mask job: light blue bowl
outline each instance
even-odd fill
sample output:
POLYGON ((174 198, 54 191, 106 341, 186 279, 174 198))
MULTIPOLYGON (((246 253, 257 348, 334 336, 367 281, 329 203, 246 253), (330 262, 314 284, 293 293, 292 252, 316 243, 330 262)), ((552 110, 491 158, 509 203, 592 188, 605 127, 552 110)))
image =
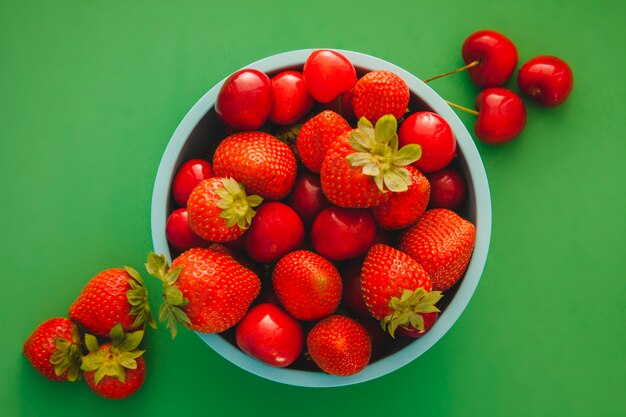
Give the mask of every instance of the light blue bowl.
MULTIPOLYGON (((198 333, 199 337, 220 355, 243 369, 267 379, 291 385, 314 387, 329 387, 353 384, 377 378, 394 371, 417 358, 442 338, 459 317, 469 302, 479 282, 487 257, 491 231, 491 203, 487 178, 480 156, 468 131, 456 114, 437 93, 426 84, 407 71, 382 59, 356 52, 340 50, 357 68, 372 70, 382 69, 391 71, 402 77, 413 93, 435 112, 442 116, 450 125, 457 139, 458 158, 468 184, 469 207, 466 215, 476 226, 476 242, 474 251, 466 273, 455 295, 428 333, 400 350, 369 365, 359 373, 348 377, 331 376, 323 373, 271 367, 248 356, 219 335, 198 333)), ((206 150, 207 144, 214 136, 219 138, 222 131, 213 107, 224 79, 210 90, 191 108, 173 134, 162 157, 154 185, 151 212, 152 238, 155 252, 164 254, 171 260, 171 254, 165 234, 165 226, 171 203, 170 188, 177 169, 183 162, 206 150)), ((306 49, 282 53, 262 59, 247 66, 269 73, 274 73, 280 70, 301 66, 313 50, 306 49)))

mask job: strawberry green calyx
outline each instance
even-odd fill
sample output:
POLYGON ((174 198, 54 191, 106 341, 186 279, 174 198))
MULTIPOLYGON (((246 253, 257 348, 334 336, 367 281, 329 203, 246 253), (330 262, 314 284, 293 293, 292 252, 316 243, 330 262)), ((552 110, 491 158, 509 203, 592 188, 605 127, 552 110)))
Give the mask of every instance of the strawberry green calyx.
POLYGON ((364 117, 359 120, 357 128, 352 131, 349 140, 351 147, 356 151, 346 157, 348 161, 353 167, 362 167, 363 174, 372 177, 381 193, 387 190, 394 192, 401 192, 406 191, 411 183, 410 174, 404 167, 418 160, 421 156, 421 147, 415 144, 411 144, 398 149, 397 119, 389 113, 378 120, 375 127, 364 117))
POLYGON ((132 325, 133 328, 138 328, 144 326, 147 324, 156 329, 156 323, 152 314, 148 300, 148 292, 138 271, 131 267, 125 266, 125 270, 131 276, 127 281, 131 287, 126 293, 127 300, 131 307, 130 315, 134 316, 135 318, 132 325))
MULTIPOLYGON (((50 361, 54 366, 54 371, 56 376, 60 376, 67 371, 67 380, 73 382, 80 379, 82 375, 81 371, 82 355, 79 343, 73 342, 61 337, 57 337, 54 339, 55 351, 50 357, 50 361)), ((76 341, 80 341, 80 335, 76 326, 73 326, 72 332, 73 336, 72 339, 76 341)))
POLYGON ((191 324, 190 319, 183 309, 189 304, 189 299, 185 298, 179 288, 175 284, 181 271, 181 267, 168 271, 170 265, 164 255, 158 255, 151 252, 148 256, 146 267, 147 271, 153 276, 161 280, 163 284, 163 301, 159 310, 159 321, 166 323, 166 327, 170 330, 173 340, 177 333, 177 325, 180 324, 189 329, 191 324))
POLYGON ((250 225, 252 218, 255 214, 253 207, 259 206, 263 199, 257 195, 247 196, 243 185, 232 178, 224 178, 222 181, 223 188, 215 190, 221 199, 215 204, 222 209, 220 216, 227 221, 226 227, 230 227, 236 225, 242 229, 247 229, 250 225))
POLYGON ((392 337, 395 337, 395 331, 399 326, 408 327, 412 327, 418 330, 424 330, 424 321, 421 313, 441 312, 435 305, 444 295, 439 291, 427 291, 420 287, 413 291, 404 289, 400 298, 393 296, 389 302, 389 307, 393 312, 381 320, 381 325, 383 329, 389 332, 392 337))
POLYGON ((142 350, 137 350, 142 340, 144 332, 141 330, 129 333, 124 333, 122 326, 118 323, 110 332, 111 341, 110 346, 99 346, 96 337, 90 334, 85 334, 85 345, 89 352, 83 359, 81 369, 86 372, 95 371, 94 378, 97 385, 105 376, 115 377, 124 384, 126 373, 126 369, 137 369, 137 359, 145 352, 142 350))

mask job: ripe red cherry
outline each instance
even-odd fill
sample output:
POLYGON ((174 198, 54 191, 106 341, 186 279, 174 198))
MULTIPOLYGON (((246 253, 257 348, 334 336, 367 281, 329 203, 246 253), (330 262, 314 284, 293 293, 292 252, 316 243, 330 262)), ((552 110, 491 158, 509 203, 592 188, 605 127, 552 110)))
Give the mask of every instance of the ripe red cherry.
POLYGON ((313 246, 318 253, 329 260, 345 260, 355 258, 364 254, 372 245, 376 235, 376 228, 374 220, 369 211, 362 209, 349 209, 333 206, 322 211, 313 222, 311 233, 311 238, 313 246))
POLYGON ((251 258, 258 262, 273 262, 277 260, 287 253, 295 249, 302 243, 304 236, 304 227, 302 222, 295 211, 285 204, 278 202, 268 202, 259 207, 245 236, 245 247, 246 251, 251 258))
POLYGON ((347 262, 340 267, 339 271, 342 279, 343 287, 342 301, 355 313, 363 317, 372 317, 365 303, 361 288, 361 270, 364 259, 360 259, 347 262))
POLYGON ((303 332, 299 322, 275 304, 265 303, 251 308, 237 326, 236 331, 236 342, 240 349, 250 356, 272 366, 279 367, 285 367, 291 364, 299 357, 304 343, 303 332))
POLYGON ((298 71, 288 70, 275 75, 271 80, 273 95, 273 105, 269 117, 272 122, 279 125, 289 125, 295 123, 300 119, 312 108, 314 101, 306 88, 303 74, 298 71))
POLYGON ((505 83, 511 76, 517 65, 518 59, 518 54, 515 46, 512 41, 502 34, 491 30, 482 30, 474 33, 467 37, 462 46, 462 56, 465 63, 469 64, 473 62, 479 63, 468 69, 468 74, 471 80, 479 87, 494 87, 505 83))
POLYGON ((431 187, 429 204, 431 208, 445 208, 453 210, 459 207, 464 201, 466 197, 467 191, 465 180, 462 174, 453 168, 448 167, 444 169, 427 175, 431 187))
POLYGON ((421 313, 424 321, 424 329, 420 331, 419 329, 413 328, 398 327, 397 333, 407 337, 414 338, 418 338, 422 336, 432 328, 438 317, 438 312, 431 312, 427 313, 421 313))
POLYGON ((517 80, 520 90, 531 97, 536 101, 545 106, 553 107, 561 104, 568 98, 573 86, 573 74, 571 69, 567 63, 559 58, 552 56, 543 55, 533 58, 524 64, 519 71, 517 80))
POLYGON ((339 96, 331 102, 327 103, 323 106, 324 109, 331 110, 339 114, 347 120, 351 119, 355 117, 352 105, 352 101, 353 89, 351 88, 350 90, 346 91, 339 96))
POLYGON ((357 78, 356 71, 352 63, 343 55, 335 51, 329 50, 315 50, 308 58, 304 65, 303 72, 307 88, 314 99, 321 103, 329 103, 341 94, 349 90, 356 84, 357 78))
POLYGON ((330 203, 323 193, 319 176, 306 170, 299 174, 293 187, 292 191, 287 200, 287 204, 292 207, 302 220, 304 224, 311 224, 315 218, 321 211, 330 206, 330 203))
POLYGON ((209 243, 194 233, 188 224, 188 214, 186 208, 180 208, 173 211, 168 217, 166 224, 166 237, 170 244, 180 251, 184 251, 194 247, 206 247, 209 243))
POLYGON ((456 152, 456 140, 449 125, 442 117, 435 113, 429 112, 416 112, 405 119, 398 131, 399 145, 401 147, 410 144, 419 144, 422 148, 422 157, 412 164, 422 172, 433 172, 441 169, 448 165, 454 157, 456 152))
POLYGON ((485 143, 494 145, 501 144, 511 141, 521 133, 525 126, 526 122, 526 111, 522 100, 516 94, 509 90, 502 88, 490 88, 484 90, 477 95, 475 106, 479 112, 477 120, 474 127, 474 131, 478 139, 485 143))
POLYGON ((224 123, 236 130, 255 130, 262 126, 268 118, 272 108, 273 98, 270 78, 263 72, 253 69, 243 69, 233 74, 226 79, 218 95, 215 110, 224 123))
POLYGON ((186 161, 179 169, 174 179, 172 187, 172 193, 175 200, 178 205, 185 207, 190 194, 197 185, 203 180, 213 176, 212 169, 210 163, 201 159, 191 159, 193 160, 186 161))

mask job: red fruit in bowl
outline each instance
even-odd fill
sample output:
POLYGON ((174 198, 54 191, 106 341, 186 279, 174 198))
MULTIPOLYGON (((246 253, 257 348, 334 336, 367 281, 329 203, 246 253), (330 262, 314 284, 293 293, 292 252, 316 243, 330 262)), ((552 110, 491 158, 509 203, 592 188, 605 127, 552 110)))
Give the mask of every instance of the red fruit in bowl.
POLYGON ((262 198, 256 195, 248 196, 243 186, 231 178, 214 177, 203 181, 194 189, 188 201, 188 223, 193 232, 205 240, 213 242, 226 242, 235 240, 244 234, 249 226, 255 213, 253 208, 261 204, 262 198))
POLYGON ((573 73, 570 67, 566 62, 559 58, 553 56, 543 55, 532 58, 521 67, 519 71, 517 80, 520 90, 531 97, 540 104, 551 107, 558 106, 564 102, 569 96, 573 87, 573 73))
POLYGON ((384 229, 401 229, 407 227, 416 221, 425 211, 429 201, 430 193, 430 184, 426 177, 413 166, 407 166, 406 169, 410 172, 411 182, 406 192, 393 193, 391 197, 385 202, 372 208, 371 212, 378 226, 384 229))
POLYGON ((376 244, 370 249, 364 261, 361 273, 362 292, 367 306, 372 316, 381 321, 381 325, 394 337, 397 327, 414 328, 418 330, 424 330, 424 313, 440 311, 434 305, 442 296, 439 291, 431 291, 431 281, 428 274, 420 264, 405 253, 389 246, 381 244, 376 244))
POLYGON ((291 193, 287 200, 287 204, 297 213, 304 224, 310 225, 321 211, 330 206, 330 203, 323 193, 319 176, 313 173, 306 171, 302 171, 298 176, 291 193))
POLYGON ((340 95, 334 100, 326 104, 322 107, 327 110, 331 110, 337 113, 346 119, 350 119, 354 117, 354 113, 352 105, 352 101, 353 89, 349 89, 351 90, 346 91, 340 95))
POLYGON ((52 318, 43 322, 32 332, 23 345, 23 353, 35 370, 46 378, 55 381, 75 381, 80 378, 81 352, 80 347, 81 343, 79 333, 75 324, 66 318, 52 318))
POLYGON ((367 210, 359 209, 349 209, 333 206, 322 211, 314 221, 311 230, 311 239, 314 249, 323 256, 331 260, 345 260, 355 258, 365 254, 374 241, 376 234, 376 226, 373 217, 367 210))
POLYGON ((306 88, 304 78, 302 72, 291 70, 283 71, 271 78, 271 82, 273 94, 273 105, 269 117, 270 121, 278 125, 290 125, 296 122, 300 119, 312 108, 314 101, 306 88))
POLYGON ((399 142, 400 146, 405 146, 411 144, 418 144, 421 148, 421 157, 412 164, 422 172, 427 173, 433 172, 441 169, 448 165, 454 157, 456 152, 456 140, 448 123, 442 117, 435 113, 431 112, 416 112, 407 117, 400 127, 398 133, 399 142))
POLYGON ((463 275, 469 263, 473 251, 476 235, 476 230, 474 225, 451 210, 443 209, 432 209, 426 211, 417 223, 403 233, 400 240, 399 249, 414 259, 428 272, 434 289, 444 291, 453 286, 463 275))
POLYGON ((383 115, 391 114, 398 120, 406 113, 410 96, 409 88, 402 78, 392 72, 383 70, 378 70, 367 73, 359 79, 354 87, 352 94, 352 105, 355 116, 359 119, 363 116, 372 123, 376 123, 383 115))
POLYGON ((511 76, 517 65, 518 59, 517 49, 511 40, 501 33, 491 30, 481 30, 472 34, 465 39, 462 48, 462 56, 465 64, 478 63, 467 70, 471 80, 479 87, 494 87, 505 83, 511 76))
POLYGON ((427 175, 431 189, 429 206, 432 208, 446 208, 452 210, 458 208, 465 200, 467 193, 467 187, 463 175, 456 169, 449 167, 442 170, 427 175))
POLYGON ((343 290, 342 301, 351 311, 362 317, 370 317, 370 314, 365 302, 361 288, 361 270, 363 262, 363 259, 358 259, 343 264, 340 268, 340 274, 342 278, 343 290))
POLYGON ((296 360, 302 351, 304 340, 302 329, 298 321, 274 304, 266 303, 253 306, 236 327, 236 342, 240 349, 250 356, 275 367, 287 367, 296 360))
POLYGON ((193 248, 177 257, 170 267, 165 256, 149 253, 146 268, 150 274, 163 282, 163 301, 159 315, 161 321, 165 321, 174 338, 179 324, 194 331, 205 333, 219 333, 232 327, 242 319, 252 302, 260 292, 261 282, 256 274, 243 266, 229 255, 205 248, 193 248))
POLYGON ((182 207, 186 207, 189 196, 195 187, 203 180, 213 176, 212 169, 210 163, 201 159, 192 159, 182 164, 174 178, 172 188, 172 194, 177 204, 182 207))
POLYGON ((155 322, 149 307, 147 290, 139 273, 134 269, 128 266, 124 268, 112 268, 101 272, 90 279, 69 309, 69 318, 74 322, 79 324, 90 332, 100 336, 108 336, 112 328, 117 324, 121 324, 126 331, 143 328, 146 323, 155 328, 155 322))
POLYGON ((326 103, 330 102, 346 91, 350 90, 355 84, 357 80, 356 70, 353 65, 345 56, 338 52, 330 50, 316 50, 309 56, 304 65, 303 71, 306 87, 315 100, 321 103, 326 103))
POLYGON ((330 110, 325 110, 310 119, 304 123, 299 132, 296 139, 296 143, 298 154, 303 164, 312 172, 319 173, 325 156, 332 145, 338 138, 351 131, 351 127, 343 117, 336 113, 330 110))
POLYGON ((186 208, 179 208, 170 213, 166 222, 166 238, 170 244, 180 251, 184 251, 193 247, 200 247, 208 245, 208 242, 198 236, 190 227, 188 223, 188 213, 186 208))
POLYGON ((244 69, 234 73, 226 79, 217 97, 215 108, 218 115, 225 124, 237 130, 255 130, 262 126, 268 118, 272 108, 273 98, 270 78, 264 73, 255 69, 244 69))
POLYGON ((143 330, 125 334, 122 328, 118 325, 111 330, 110 337, 111 341, 100 345, 94 336, 89 334, 85 335, 85 345, 89 352, 83 359, 81 367, 84 372, 85 381, 91 390, 104 398, 116 400, 127 398, 138 390, 144 383, 146 371, 145 361, 142 356, 145 351, 137 350, 143 337, 143 330))
POLYGON ((392 192, 406 191, 411 181, 409 173, 404 167, 418 160, 421 154, 419 146, 411 144, 398 149, 397 121, 393 115, 387 115, 380 118, 375 127, 365 118, 359 120, 357 129, 353 130, 336 140, 325 156, 320 174, 321 182, 324 193, 331 203, 342 207, 353 208, 366 208, 378 205, 389 199, 392 192))
POLYGON ((506 143, 517 137, 523 130, 526 124, 526 110, 523 101, 516 94, 509 90, 502 88, 488 88, 479 93, 476 98, 475 106, 479 113, 474 128, 474 132, 479 140, 485 143, 494 145, 506 143))
POLYGON ((276 261, 287 253, 297 248, 302 242, 304 238, 304 226, 297 214, 292 208, 283 203, 277 202, 268 202, 260 206, 245 237, 245 247, 248 254, 254 261, 268 263, 276 261))
POLYGON ((326 259, 315 253, 304 250, 298 250, 285 255, 275 266, 272 276, 273 287, 281 303, 290 314, 299 320, 317 320, 333 313, 338 307, 342 292, 342 283, 339 273, 333 264, 326 259))
POLYGON ((366 367, 370 360, 372 348, 371 341, 368 333, 364 327, 356 321, 347 317, 339 315, 333 315, 317 323, 309 333, 307 337, 307 347, 312 360, 319 366, 321 370, 330 375, 345 376, 356 374, 366 367))
POLYGON ((213 161, 213 168, 216 176, 231 177, 245 186, 246 191, 271 200, 279 200, 285 197, 291 190, 296 178, 297 170, 297 165, 295 157, 289 146, 282 142, 272 135, 262 132, 243 132, 228 136, 220 142, 214 154, 213 161))

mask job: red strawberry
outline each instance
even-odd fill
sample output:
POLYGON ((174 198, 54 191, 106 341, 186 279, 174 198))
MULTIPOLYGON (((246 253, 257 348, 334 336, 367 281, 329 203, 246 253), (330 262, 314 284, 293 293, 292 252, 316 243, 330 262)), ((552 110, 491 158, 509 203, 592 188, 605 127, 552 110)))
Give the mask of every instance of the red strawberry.
POLYGON ((312 172, 319 173, 326 153, 337 138, 350 131, 351 127, 343 117, 333 111, 326 110, 311 118, 303 124, 297 136, 296 143, 298 153, 303 164, 312 172))
POLYGON ((241 236, 250 225, 252 218, 255 214, 253 208, 261 204, 262 198, 256 195, 248 196, 245 191, 243 186, 232 178, 213 177, 203 181, 194 188, 188 200, 188 223, 194 233, 206 240, 214 242, 225 242, 235 240, 241 236))
POLYGON ((431 278, 434 289, 444 291, 448 289, 456 283, 464 273, 468 265, 474 246, 476 233, 475 226, 470 222, 462 218, 452 211, 447 209, 432 209, 425 212, 418 222, 409 229, 402 235, 399 248, 422 265, 431 278))
POLYGON ((364 327, 356 321, 347 317, 339 315, 333 315, 322 320, 312 328, 307 337, 307 346, 309 354, 315 363, 326 373, 339 376, 347 376, 355 374, 362 370, 369 363, 372 347, 370 336, 364 327))
POLYGON ((192 330, 204 333, 219 333, 231 327, 241 320, 252 302, 260 292, 261 283, 257 275, 228 255, 204 248, 194 248, 185 252, 175 259, 168 271, 168 263, 164 255, 149 254, 146 266, 149 273, 162 280, 164 289, 163 294, 164 300, 159 312, 159 321, 167 321, 167 326, 175 337, 178 323, 192 330))
POLYGON ((419 330, 424 330, 424 322, 423 313, 438 312, 435 304, 441 297, 441 293, 437 291, 431 291, 431 282, 427 273, 417 262, 403 252, 383 244, 377 244, 370 249, 364 262, 361 273, 361 282, 363 295, 366 304, 373 317, 381 321, 381 325, 393 336, 398 327, 412 327, 419 330))
POLYGON ((377 206, 372 208, 372 214, 380 228, 387 229, 401 229, 407 227, 418 220, 418 219, 425 211, 429 201, 430 195, 430 183, 424 175, 411 165, 405 167, 409 172, 411 183, 406 192, 393 193, 389 200, 377 206))
POLYGON ((410 96, 409 89, 405 82, 397 75, 389 71, 382 70, 378 70, 367 73, 359 79, 353 89, 352 106, 357 119, 364 117, 374 123, 380 118, 386 114, 390 114, 394 115, 396 119, 400 119, 407 110, 410 96))
POLYGON ((381 117, 374 128, 370 122, 363 118, 358 122, 358 128, 337 139, 325 156, 320 175, 323 192, 330 201, 339 206, 349 208, 364 208, 376 206, 388 200, 392 192, 406 191, 411 181, 409 173, 405 167, 421 157, 421 148, 417 145, 407 145, 398 151, 397 120, 391 115, 381 117))
POLYGON ((80 336, 77 328, 68 318, 52 318, 39 325, 28 338, 23 345, 23 353, 35 370, 50 380, 59 381, 74 381, 80 378, 81 353, 80 348, 80 336))
POLYGON ((316 320, 332 314, 338 307, 342 292, 342 282, 339 273, 333 264, 329 261, 317 254, 306 250, 298 250, 285 255, 276 265, 272 275, 274 289, 281 303, 290 314, 299 320, 316 320))
POLYGON ((81 368, 84 372, 85 381, 91 390, 104 398, 117 400, 126 398, 138 390, 144 382, 146 370, 145 362, 141 355, 145 352, 137 349, 143 337, 143 330, 125 334, 121 326, 117 325, 111 330, 110 337, 111 341, 99 346, 96 337, 89 334, 85 334, 85 344, 89 352, 83 359, 81 368))
POLYGON ((127 266, 123 268, 112 268, 99 273, 88 282, 69 309, 69 319, 79 324, 90 332, 100 336, 108 336, 111 330, 119 322, 126 331, 142 328, 147 323, 154 327, 156 326, 149 307, 147 290, 139 273, 133 268, 127 266))
POLYGON ((290 191, 296 179, 297 163, 294 155, 289 146, 270 134, 256 131, 238 133, 228 136, 218 145, 213 158, 213 168, 215 176, 232 177, 243 184, 248 192, 259 195, 264 198, 272 200, 279 200, 285 197, 290 191))

